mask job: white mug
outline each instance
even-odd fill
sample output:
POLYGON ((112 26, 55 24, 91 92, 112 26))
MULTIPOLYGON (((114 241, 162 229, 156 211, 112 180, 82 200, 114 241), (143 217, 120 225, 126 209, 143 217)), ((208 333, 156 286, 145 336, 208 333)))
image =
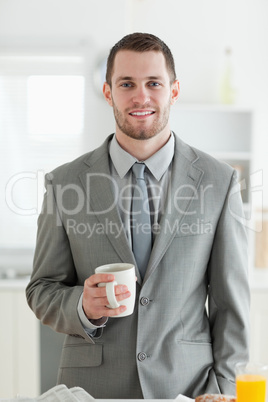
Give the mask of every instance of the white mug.
POLYGON ((114 317, 114 318, 127 316, 132 314, 134 309, 135 302, 136 296, 136 281, 135 268, 133 264, 123 263, 115 263, 113 264, 109 264, 97 267, 95 270, 95 273, 113 274, 115 278, 114 282, 100 283, 97 285, 100 287, 106 287, 106 292, 109 303, 106 307, 113 308, 117 308, 124 304, 127 308, 124 312, 114 317), (116 299, 114 288, 116 285, 120 285, 122 284, 127 286, 131 294, 130 297, 119 302, 116 299))

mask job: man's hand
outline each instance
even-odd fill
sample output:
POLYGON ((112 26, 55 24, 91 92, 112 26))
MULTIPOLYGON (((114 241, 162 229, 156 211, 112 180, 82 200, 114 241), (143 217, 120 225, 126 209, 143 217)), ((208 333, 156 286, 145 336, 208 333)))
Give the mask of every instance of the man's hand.
MULTIPOLYGON (((126 306, 123 305, 115 309, 111 309, 106 307, 109 303, 106 294, 106 287, 98 287, 97 284, 102 283, 111 282, 115 280, 114 275, 110 274, 94 274, 85 280, 84 284, 84 288, 82 304, 84 312, 89 320, 94 320, 99 319, 103 317, 112 317, 118 315, 126 310, 126 306)), ((116 285, 115 288, 115 292, 116 298, 118 302, 130 297, 130 293, 126 285, 116 285)))

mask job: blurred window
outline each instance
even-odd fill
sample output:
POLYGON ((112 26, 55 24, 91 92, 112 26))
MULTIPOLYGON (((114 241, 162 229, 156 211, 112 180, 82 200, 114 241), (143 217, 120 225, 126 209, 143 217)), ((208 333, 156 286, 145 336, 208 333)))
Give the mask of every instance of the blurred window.
POLYGON ((0 190, 1 194, 0 205, 0 248, 33 248, 35 243, 37 217, 41 207, 44 190, 44 175, 60 164, 70 161, 82 153, 84 140, 84 119, 85 65, 83 56, 57 55, 0 55, 0 158, 1 162, 0 177, 0 190))

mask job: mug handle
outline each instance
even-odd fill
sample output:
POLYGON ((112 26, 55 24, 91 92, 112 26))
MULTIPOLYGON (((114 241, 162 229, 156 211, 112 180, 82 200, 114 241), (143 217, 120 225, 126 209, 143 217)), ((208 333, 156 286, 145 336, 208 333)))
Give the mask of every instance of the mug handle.
POLYGON ((109 305, 108 307, 112 308, 116 308, 120 307, 120 305, 117 301, 115 295, 114 287, 118 284, 117 283, 116 281, 112 281, 114 282, 109 282, 105 284, 106 288, 106 292, 109 303, 109 305))

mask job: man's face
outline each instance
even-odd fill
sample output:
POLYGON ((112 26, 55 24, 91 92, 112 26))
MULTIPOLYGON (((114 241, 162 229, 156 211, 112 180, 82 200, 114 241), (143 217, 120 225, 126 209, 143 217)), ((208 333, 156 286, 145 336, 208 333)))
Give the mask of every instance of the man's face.
POLYGON ((115 58, 112 76, 112 84, 111 89, 108 84, 104 84, 104 94, 108 102, 113 108, 117 127, 116 131, 124 134, 134 139, 146 140, 166 131, 170 135, 169 123, 170 105, 177 99, 178 93, 178 82, 175 92, 173 87, 177 84, 170 84, 170 77, 168 73, 164 56, 161 52, 150 51, 142 53, 133 51, 124 50, 118 52, 115 58))

